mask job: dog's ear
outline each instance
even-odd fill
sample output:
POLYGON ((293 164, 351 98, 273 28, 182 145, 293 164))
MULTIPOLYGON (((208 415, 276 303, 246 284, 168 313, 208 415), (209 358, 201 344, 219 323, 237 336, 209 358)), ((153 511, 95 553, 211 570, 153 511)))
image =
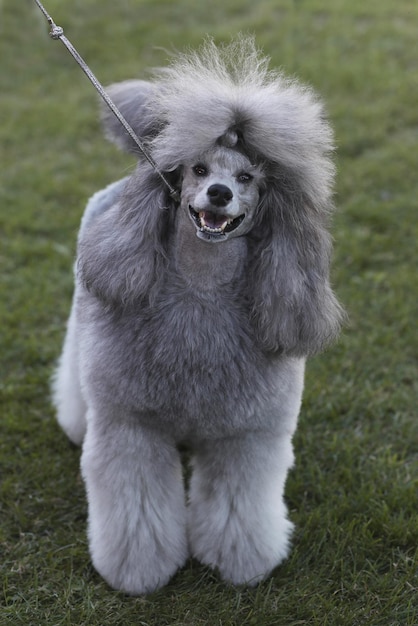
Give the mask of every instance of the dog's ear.
POLYGON ((252 244, 253 250, 249 271, 250 281, 250 298, 252 302, 252 319, 260 341, 267 351, 284 353, 295 356, 308 356, 320 351, 337 336, 344 313, 332 291, 329 281, 329 270, 331 250, 331 239, 327 230, 324 210, 313 205, 301 192, 271 184, 264 195, 259 215, 260 221, 252 244))
POLYGON ((174 202, 167 196, 167 191, 153 171, 139 166, 136 175, 129 178, 125 184, 121 180, 121 187, 118 191, 118 198, 111 198, 109 203, 109 195, 106 190, 94 195, 87 208, 80 232, 78 246, 77 271, 78 278, 87 289, 106 304, 118 308, 140 302, 141 298, 152 298, 153 289, 157 291, 162 278, 166 255, 166 245, 171 226, 171 220, 175 210, 174 202))
MULTIPOLYGON (((141 80, 128 80, 119 83, 115 83, 105 88, 108 94, 123 116, 141 140, 146 141, 155 136, 159 129, 159 124, 149 105, 154 93, 155 87, 152 83, 141 80)), ((108 139, 124 150, 136 153, 140 152, 136 144, 107 105, 103 102, 101 113, 102 122, 108 139)))

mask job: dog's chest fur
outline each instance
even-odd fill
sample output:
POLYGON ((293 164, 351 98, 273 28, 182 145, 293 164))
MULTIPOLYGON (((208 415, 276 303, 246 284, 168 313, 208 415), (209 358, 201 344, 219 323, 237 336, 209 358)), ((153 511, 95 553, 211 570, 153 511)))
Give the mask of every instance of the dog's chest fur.
POLYGON ((137 308, 116 312, 103 309, 97 301, 86 294, 82 299, 88 306, 82 308, 86 324, 82 324, 87 334, 93 330, 94 358, 89 354, 89 375, 94 381, 96 368, 105 384, 99 385, 110 401, 125 405, 142 419, 160 427, 168 428, 175 425, 175 432, 186 438, 202 431, 207 436, 220 436, 248 428, 248 422, 256 421, 259 410, 257 397, 271 395, 276 381, 272 368, 272 359, 264 354, 257 344, 250 322, 248 309, 239 293, 243 288, 244 272, 236 265, 234 273, 230 266, 206 265, 206 273, 197 259, 191 275, 177 258, 175 271, 169 272, 152 304, 144 304, 137 308))

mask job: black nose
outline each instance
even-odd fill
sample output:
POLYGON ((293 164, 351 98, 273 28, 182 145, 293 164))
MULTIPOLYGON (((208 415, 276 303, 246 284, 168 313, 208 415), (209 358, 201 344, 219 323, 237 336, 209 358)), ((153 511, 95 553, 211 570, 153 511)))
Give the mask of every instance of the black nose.
POLYGON ((220 184, 214 184, 209 187, 207 191, 211 204, 219 207, 227 205, 233 197, 233 193, 227 186, 220 184))

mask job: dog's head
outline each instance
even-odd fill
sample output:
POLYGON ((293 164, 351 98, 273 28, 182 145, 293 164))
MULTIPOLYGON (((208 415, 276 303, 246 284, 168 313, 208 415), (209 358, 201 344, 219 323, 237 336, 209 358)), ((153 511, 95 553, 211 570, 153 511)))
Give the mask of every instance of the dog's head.
MULTIPOLYGON (((342 313, 329 284, 331 243, 327 228, 329 215, 333 209, 332 188, 334 169, 330 155, 332 151, 332 132, 324 117, 322 106, 311 90, 268 70, 268 60, 259 55, 252 39, 241 38, 220 50, 209 40, 199 52, 178 56, 171 66, 158 72, 154 82, 130 81, 109 87, 110 95, 143 142, 160 169, 180 193, 180 205, 170 197, 164 184, 139 153, 139 167, 132 177, 114 214, 102 221, 101 242, 90 241, 80 248, 80 267, 86 284, 106 300, 121 301, 147 296, 158 283, 169 249, 168 243, 174 222, 181 217, 184 230, 206 243, 221 245, 240 237, 247 236, 246 293, 242 296, 250 308, 249 314, 259 340, 267 350, 303 356, 318 351, 338 333, 342 313)), ((138 153, 138 148, 111 112, 105 111, 104 121, 109 137, 125 149, 138 153)))
MULTIPOLYGON (((253 158, 247 155, 239 130, 228 128, 219 136, 214 136, 202 146, 202 151, 197 155, 196 145, 183 159, 175 158, 173 163, 161 163, 166 175, 177 188, 180 196, 180 209, 188 215, 195 227, 197 237, 205 242, 220 243, 248 233, 252 228, 262 191, 264 176, 262 159, 256 157, 253 150, 253 158)), ((159 162, 167 156, 161 154, 166 128, 163 114, 158 115, 159 107, 156 103, 160 94, 161 85, 140 80, 131 80, 111 85, 108 89, 112 98, 141 138, 150 152, 159 153, 159 162)), ((142 166, 146 166, 136 145, 111 112, 107 108, 103 112, 103 119, 107 136, 121 148, 135 153, 139 156, 142 166)), ((179 152, 184 150, 181 144, 179 152)))

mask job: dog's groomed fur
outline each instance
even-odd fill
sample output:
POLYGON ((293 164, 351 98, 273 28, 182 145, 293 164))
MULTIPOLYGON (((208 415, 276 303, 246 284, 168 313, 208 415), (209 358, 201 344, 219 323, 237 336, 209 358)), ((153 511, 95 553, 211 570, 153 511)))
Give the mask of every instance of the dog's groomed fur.
MULTIPOLYGON (((179 189, 181 202, 174 201, 155 172, 141 156, 135 174, 94 195, 87 207, 79 237, 76 290, 62 357, 55 381, 54 394, 60 424, 72 440, 83 445, 81 466, 88 494, 90 550, 95 567, 113 587, 135 595, 150 592, 165 584, 190 555, 217 569, 226 581, 256 584, 287 556, 292 527, 283 498, 285 479, 293 461, 292 440, 301 401, 305 358, 326 346, 338 332, 342 312, 329 286, 330 238, 326 229, 332 207, 332 135, 319 102, 310 90, 267 69, 267 60, 259 55, 252 39, 241 38, 218 50, 209 39, 199 53, 179 55, 167 69, 158 71, 154 82, 130 81, 111 87, 109 92, 167 177, 179 189), (188 444, 192 454, 192 474, 186 502, 178 444, 188 444)), ((135 145, 117 121, 105 114, 107 133, 123 147, 135 151, 135 145)))

